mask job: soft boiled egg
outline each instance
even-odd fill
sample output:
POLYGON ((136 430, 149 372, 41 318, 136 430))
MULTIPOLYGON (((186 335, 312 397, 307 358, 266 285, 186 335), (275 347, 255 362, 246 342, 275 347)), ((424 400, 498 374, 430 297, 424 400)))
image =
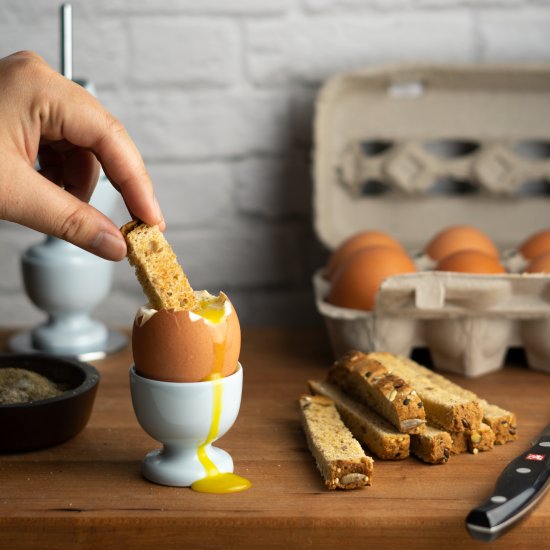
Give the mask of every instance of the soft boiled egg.
POLYGON ((324 273, 324 277, 328 280, 331 280, 338 269, 356 252, 361 249, 373 246, 383 246, 396 249, 403 253, 406 253, 401 244, 392 237, 384 232, 372 230, 366 230, 354 234, 342 242, 334 251, 331 255, 324 273))
POLYGON ((335 306, 364 310, 370 310, 374 308, 378 291, 382 281, 388 277, 399 274, 415 272, 416 268, 412 260, 403 252, 397 249, 383 246, 375 246, 359 250, 348 259, 335 274, 326 300, 335 306))
POLYGON ((461 250, 445 257, 437 263, 436 270, 441 271, 469 273, 482 274, 496 274, 507 272, 497 258, 478 250, 461 250))
POLYGON ((132 334, 132 345, 135 365, 137 373, 144 377, 167 382, 194 382, 210 380, 230 375, 237 369, 241 342, 241 332, 237 314, 228 297, 222 291, 217 297, 205 291, 195 291, 198 307, 191 311, 156 310, 145 307, 140 308, 135 319, 132 334))
POLYGON ((475 227, 468 225, 455 225, 446 228, 435 235, 425 248, 425 253, 431 258, 436 261, 442 260, 443 258, 461 250, 477 250, 495 258, 499 258, 499 252, 492 240, 484 233, 475 227))

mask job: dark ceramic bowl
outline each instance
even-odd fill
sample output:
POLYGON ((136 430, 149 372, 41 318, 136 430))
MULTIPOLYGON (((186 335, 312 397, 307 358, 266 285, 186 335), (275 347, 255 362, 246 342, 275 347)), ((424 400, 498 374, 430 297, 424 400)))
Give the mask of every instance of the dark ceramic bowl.
POLYGON ((71 438, 80 432, 89 420, 100 377, 99 372, 93 366, 76 360, 40 354, 22 354, 0 353, 0 368, 20 368, 36 372, 67 389, 61 394, 55 397, 23 403, 0 405, 0 453, 29 451, 54 446, 71 438))

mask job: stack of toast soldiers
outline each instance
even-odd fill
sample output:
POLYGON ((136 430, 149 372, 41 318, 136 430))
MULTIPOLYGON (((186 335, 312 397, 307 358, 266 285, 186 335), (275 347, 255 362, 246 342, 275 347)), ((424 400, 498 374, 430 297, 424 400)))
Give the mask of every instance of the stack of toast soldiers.
POLYGON ((466 452, 476 453, 492 449, 494 445, 504 444, 517 439, 515 414, 488 402, 442 376, 410 359, 383 352, 364 353, 353 350, 344 355, 334 363, 324 381, 309 380, 310 395, 303 395, 300 399, 301 418, 308 444, 327 487, 331 489, 351 489, 372 484, 373 459, 365 454, 362 445, 381 460, 400 460, 412 455, 429 464, 444 464, 454 454, 466 452))

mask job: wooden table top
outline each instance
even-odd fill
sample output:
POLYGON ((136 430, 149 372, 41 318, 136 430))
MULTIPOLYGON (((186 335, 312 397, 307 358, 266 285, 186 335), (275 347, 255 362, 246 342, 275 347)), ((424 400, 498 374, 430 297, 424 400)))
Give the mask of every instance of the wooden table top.
MULTIPOLYGON (((245 492, 226 495, 199 494, 186 488, 165 487, 150 483, 140 476, 141 459, 160 445, 144 433, 136 421, 131 404, 128 377, 131 355, 127 349, 96 364, 102 376, 92 415, 86 428, 76 438, 51 449, 22 454, 0 455, 0 548, 21 548, 132 548, 380 548, 444 548, 485 547, 483 543, 471 540, 464 527, 464 518, 470 509, 488 497, 498 475, 507 462, 527 448, 531 439, 550 421, 550 375, 511 365, 477 380, 450 377, 495 403, 517 412, 519 440, 486 453, 455 455, 446 465, 426 465, 412 458, 394 463, 376 460, 373 486, 349 492, 325 490, 308 449, 299 422, 297 397, 307 389, 307 378, 323 377, 332 360, 324 331, 318 330, 245 329, 241 357, 245 379, 241 412, 234 427, 218 443, 233 456, 236 472, 252 481, 253 487, 245 492)), ((550 536, 550 498, 546 498, 516 527, 497 541, 498 548, 544 547, 550 536)))

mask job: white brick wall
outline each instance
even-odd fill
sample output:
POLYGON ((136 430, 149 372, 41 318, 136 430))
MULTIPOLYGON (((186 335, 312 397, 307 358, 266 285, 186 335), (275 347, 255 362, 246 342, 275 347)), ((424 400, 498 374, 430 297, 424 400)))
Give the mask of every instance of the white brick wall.
MULTIPOLYGON (((75 75, 92 79, 104 104, 124 122, 143 154, 167 218, 168 236, 195 286, 229 291, 245 324, 305 324, 318 322, 310 289, 310 274, 327 256, 312 231, 311 197, 312 189, 309 172, 313 102, 321 82, 335 72, 366 65, 404 61, 470 62, 550 61, 550 2, 541 0, 96 0, 73 0, 75 75)), ((1 0, 0 5, 0 57, 21 49, 34 49, 56 68, 58 64, 58 3, 51 0, 1 0)), ((0 222, 0 325, 35 323, 43 315, 34 309, 24 294, 18 267, 21 252, 41 237, 28 230, 0 222)), ((116 324, 128 324, 143 298, 128 264, 117 264, 111 296, 97 316, 116 324)), ((114 220, 121 224, 127 217, 120 205, 114 220)))
POLYGON ((201 19, 172 18, 165 16, 134 19, 129 22, 129 46, 132 53, 129 76, 131 81, 137 85, 149 86, 176 85, 191 85, 215 88, 227 87, 238 83, 242 78, 240 60, 240 34, 237 22, 212 19, 201 19))

